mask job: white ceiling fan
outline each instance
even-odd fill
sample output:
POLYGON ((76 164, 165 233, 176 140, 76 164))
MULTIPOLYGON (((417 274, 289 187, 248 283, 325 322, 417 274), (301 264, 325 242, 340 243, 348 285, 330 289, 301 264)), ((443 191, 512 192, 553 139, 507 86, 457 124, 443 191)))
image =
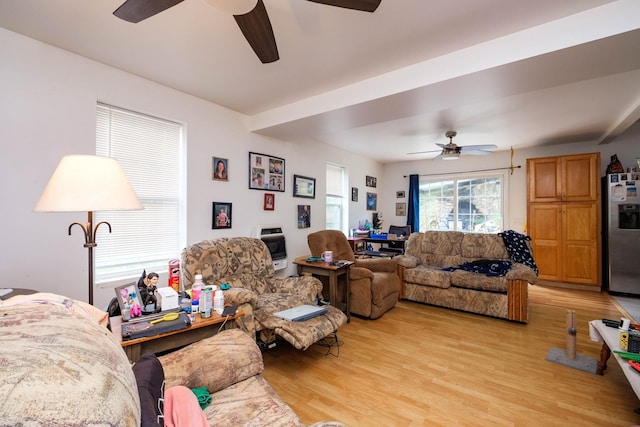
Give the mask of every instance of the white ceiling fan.
MULTIPOLYGON (((437 160, 441 159, 446 160, 454 160, 459 158, 461 154, 478 155, 489 155, 492 153, 484 150, 495 148, 497 148, 497 146, 493 144, 478 145, 460 146, 456 145, 452 140, 457 134, 455 130, 450 130, 445 133, 445 137, 449 138, 449 144, 444 144, 436 143, 436 145, 442 148, 441 153, 432 160, 437 160)), ((439 151, 437 150, 433 150, 429 151, 413 152, 407 154, 421 154, 439 151)))

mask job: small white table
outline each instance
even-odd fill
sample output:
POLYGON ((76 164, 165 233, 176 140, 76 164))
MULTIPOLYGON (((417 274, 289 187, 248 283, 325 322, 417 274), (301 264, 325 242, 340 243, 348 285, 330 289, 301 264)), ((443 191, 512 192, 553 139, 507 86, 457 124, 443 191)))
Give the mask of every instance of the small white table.
MULTIPOLYGON (((589 322, 589 327, 590 339, 595 342, 599 342, 603 343, 600 355, 600 360, 597 365, 597 374, 603 375, 607 367, 607 362, 613 350, 622 351, 619 342, 620 331, 616 328, 607 327, 601 320, 594 320, 589 322)), ((636 395, 640 398, 640 375, 630 366, 626 360, 616 353, 613 353, 615 359, 618 363, 636 395)))

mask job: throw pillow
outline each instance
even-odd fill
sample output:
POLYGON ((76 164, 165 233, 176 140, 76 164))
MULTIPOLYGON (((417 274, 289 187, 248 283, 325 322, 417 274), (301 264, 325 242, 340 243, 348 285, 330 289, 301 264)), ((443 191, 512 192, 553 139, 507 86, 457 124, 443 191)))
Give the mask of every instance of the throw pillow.
POLYGON ((134 364, 133 369, 137 384, 141 407, 141 427, 151 427, 164 426, 164 420, 161 416, 163 415, 164 381, 165 379, 162 365, 155 355, 150 353, 146 353, 134 364))
POLYGON ((531 241, 530 237, 517 232, 513 230, 507 230, 498 234, 502 237, 511 259, 515 262, 521 263, 528 266, 534 270, 537 276, 538 274, 538 269, 528 245, 527 241, 531 241))

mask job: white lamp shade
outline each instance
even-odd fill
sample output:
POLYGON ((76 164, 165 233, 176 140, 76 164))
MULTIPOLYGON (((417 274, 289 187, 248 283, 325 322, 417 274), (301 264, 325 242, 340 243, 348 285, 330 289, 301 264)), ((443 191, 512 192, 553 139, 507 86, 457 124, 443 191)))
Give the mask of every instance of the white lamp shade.
POLYGON ((34 208, 34 212, 65 212, 88 211, 133 210, 144 209, 117 160, 108 157, 87 155, 68 155, 61 160, 34 208))

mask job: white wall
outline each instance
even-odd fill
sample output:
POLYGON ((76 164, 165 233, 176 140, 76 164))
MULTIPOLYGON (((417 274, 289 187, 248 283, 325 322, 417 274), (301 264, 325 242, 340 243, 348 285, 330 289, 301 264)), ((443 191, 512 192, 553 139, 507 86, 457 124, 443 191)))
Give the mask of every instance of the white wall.
MULTIPOLYGON (((70 237, 66 232, 73 221, 86 222, 86 213, 33 213, 32 209, 59 161, 66 154, 95 154, 95 106, 98 101, 184 123, 186 127, 187 206, 186 243, 210 238, 254 235, 256 224, 275 223, 283 225, 287 238, 290 258, 308 253, 306 234, 324 228, 325 163, 330 162, 345 166, 353 181, 364 187, 365 175, 381 176, 381 164, 332 147, 286 143, 250 133, 245 130, 246 117, 216 105, 92 61, 0 28, 0 94, 0 137, 2 166, 0 170, 0 207, 3 236, 0 251, 0 275, 3 287, 21 287, 62 294, 87 301, 87 250, 79 228, 74 228, 70 237), (284 158, 286 162, 286 193, 276 192, 275 211, 263 211, 263 191, 248 190, 248 151, 258 152, 284 158), (233 206, 233 228, 228 230, 211 230, 211 205, 213 201, 231 202, 233 206), (316 177, 316 199, 292 198, 292 174, 316 177), (211 156, 229 158, 229 182, 211 180, 211 156), (311 204, 311 229, 297 229, 296 213, 298 204, 311 204)), ((103 308, 113 296, 113 284, 98 286, 94 297, 94 304, 103 308)), ((352 204, 350 226, 354 226, 365 213, 364 199, 352 204)), ((102 227, 97 235, 98 251, 101 240, 111 238, 102 227)), ((291 266, 279 274, 292 274, 295 269, 291 266)), ((161 275, 161 284, 166 283, 166 275, 161 275)))

